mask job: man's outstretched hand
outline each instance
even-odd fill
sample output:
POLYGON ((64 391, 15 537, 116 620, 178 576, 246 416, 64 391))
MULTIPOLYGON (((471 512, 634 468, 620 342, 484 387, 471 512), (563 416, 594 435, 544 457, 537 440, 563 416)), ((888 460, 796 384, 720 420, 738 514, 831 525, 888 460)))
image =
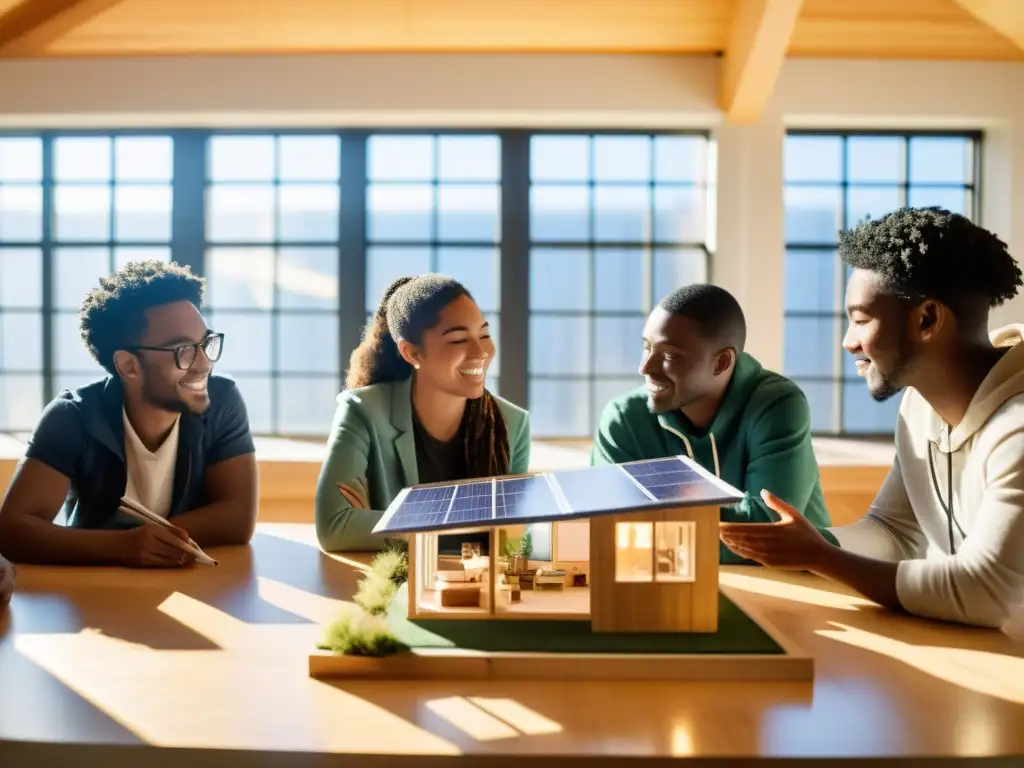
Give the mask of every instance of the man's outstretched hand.
POLYGON ((731 550, 740 556, 774 568, 798 570, 814 570, 826 556, 831 545, 813 525, 797 510, 764 489, 761 495, 767 506, 779 514, 781 520, 771 523, 746 523, 720 522, 720 540, 731 550))

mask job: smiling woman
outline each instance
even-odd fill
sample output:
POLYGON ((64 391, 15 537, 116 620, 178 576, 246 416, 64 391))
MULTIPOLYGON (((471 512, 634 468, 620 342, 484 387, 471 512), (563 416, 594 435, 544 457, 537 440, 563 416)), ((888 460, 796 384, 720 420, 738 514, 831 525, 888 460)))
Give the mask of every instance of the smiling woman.
POLYGON ((327 550, 380 549, 385 540, 369 533, 398 491, 407 485, 527 472, 531 437, 527 412, 486 390, 486 372, 496 352, 487 320, 466 288, 454 279, 434 274, 396 279, 387 289, 359 347, 353 353, 345 391, 339 397, 326 460, 321 470, 316 499, 316 523, 320 545, 327 550))

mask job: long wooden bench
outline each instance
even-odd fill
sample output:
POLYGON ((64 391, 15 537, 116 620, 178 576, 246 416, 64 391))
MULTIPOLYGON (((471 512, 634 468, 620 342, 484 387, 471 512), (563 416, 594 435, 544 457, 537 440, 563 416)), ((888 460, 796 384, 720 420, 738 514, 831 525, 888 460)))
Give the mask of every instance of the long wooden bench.
MULTIPOLYGON (((325 442, 272 438, 256 438, 260 473, 261 521, 307 523, 313 520, 313 499, 325 447, 325 442)), ((885 477, 892 462, 893 448, 892 443, 841 439, 819 439, 814 442, 821 473, 822 485, 834 526, 849 523, 863 515, 885 477)), ((531 469, 538 471, 585 466, 589 460, 590 441, 536 441, 532 448, 531 469)), ((25 448, 24 442, 10 435, 0 435, 0 488, 7 488, 25 448)))

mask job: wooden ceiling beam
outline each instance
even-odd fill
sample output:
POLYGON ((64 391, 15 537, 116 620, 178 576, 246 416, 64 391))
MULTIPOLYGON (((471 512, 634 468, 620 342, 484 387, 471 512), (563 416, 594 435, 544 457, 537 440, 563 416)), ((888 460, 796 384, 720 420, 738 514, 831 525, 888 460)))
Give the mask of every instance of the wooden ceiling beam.
POLYGON ((117 4, 123 0, 24 0, 0 17, 0 58, 32 56, 43 53, 51 44, 81 25, 117 4))
POLYGON ((1024 50, 1024 2, 1020 0, 954 0, 954 2, 992 30, 1007 38, 1019 48, 1024 50))
POLYGON ((800 13, 803 0, 737 0, 728 43, 723 61, 720 88, 720 107, 726 114, 727 121, 733 123, 749 123, 757 121, 770 98, 787 52, 788 45, 800 13))

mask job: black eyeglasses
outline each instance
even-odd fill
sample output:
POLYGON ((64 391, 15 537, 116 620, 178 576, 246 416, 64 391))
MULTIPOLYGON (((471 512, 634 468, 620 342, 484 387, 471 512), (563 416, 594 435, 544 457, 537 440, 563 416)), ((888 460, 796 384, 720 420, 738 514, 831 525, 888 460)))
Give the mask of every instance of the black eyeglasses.
POLYGON ((127 347, 128 351, 143 350, 169 352, 173 352, 176 365, 179 369, 187 370, 194 364, 200 347, 211 362, 217 362, 222 353, 224 333, 210 333, 199 342, 182 344, 171 347, 141 346, 127 347))

